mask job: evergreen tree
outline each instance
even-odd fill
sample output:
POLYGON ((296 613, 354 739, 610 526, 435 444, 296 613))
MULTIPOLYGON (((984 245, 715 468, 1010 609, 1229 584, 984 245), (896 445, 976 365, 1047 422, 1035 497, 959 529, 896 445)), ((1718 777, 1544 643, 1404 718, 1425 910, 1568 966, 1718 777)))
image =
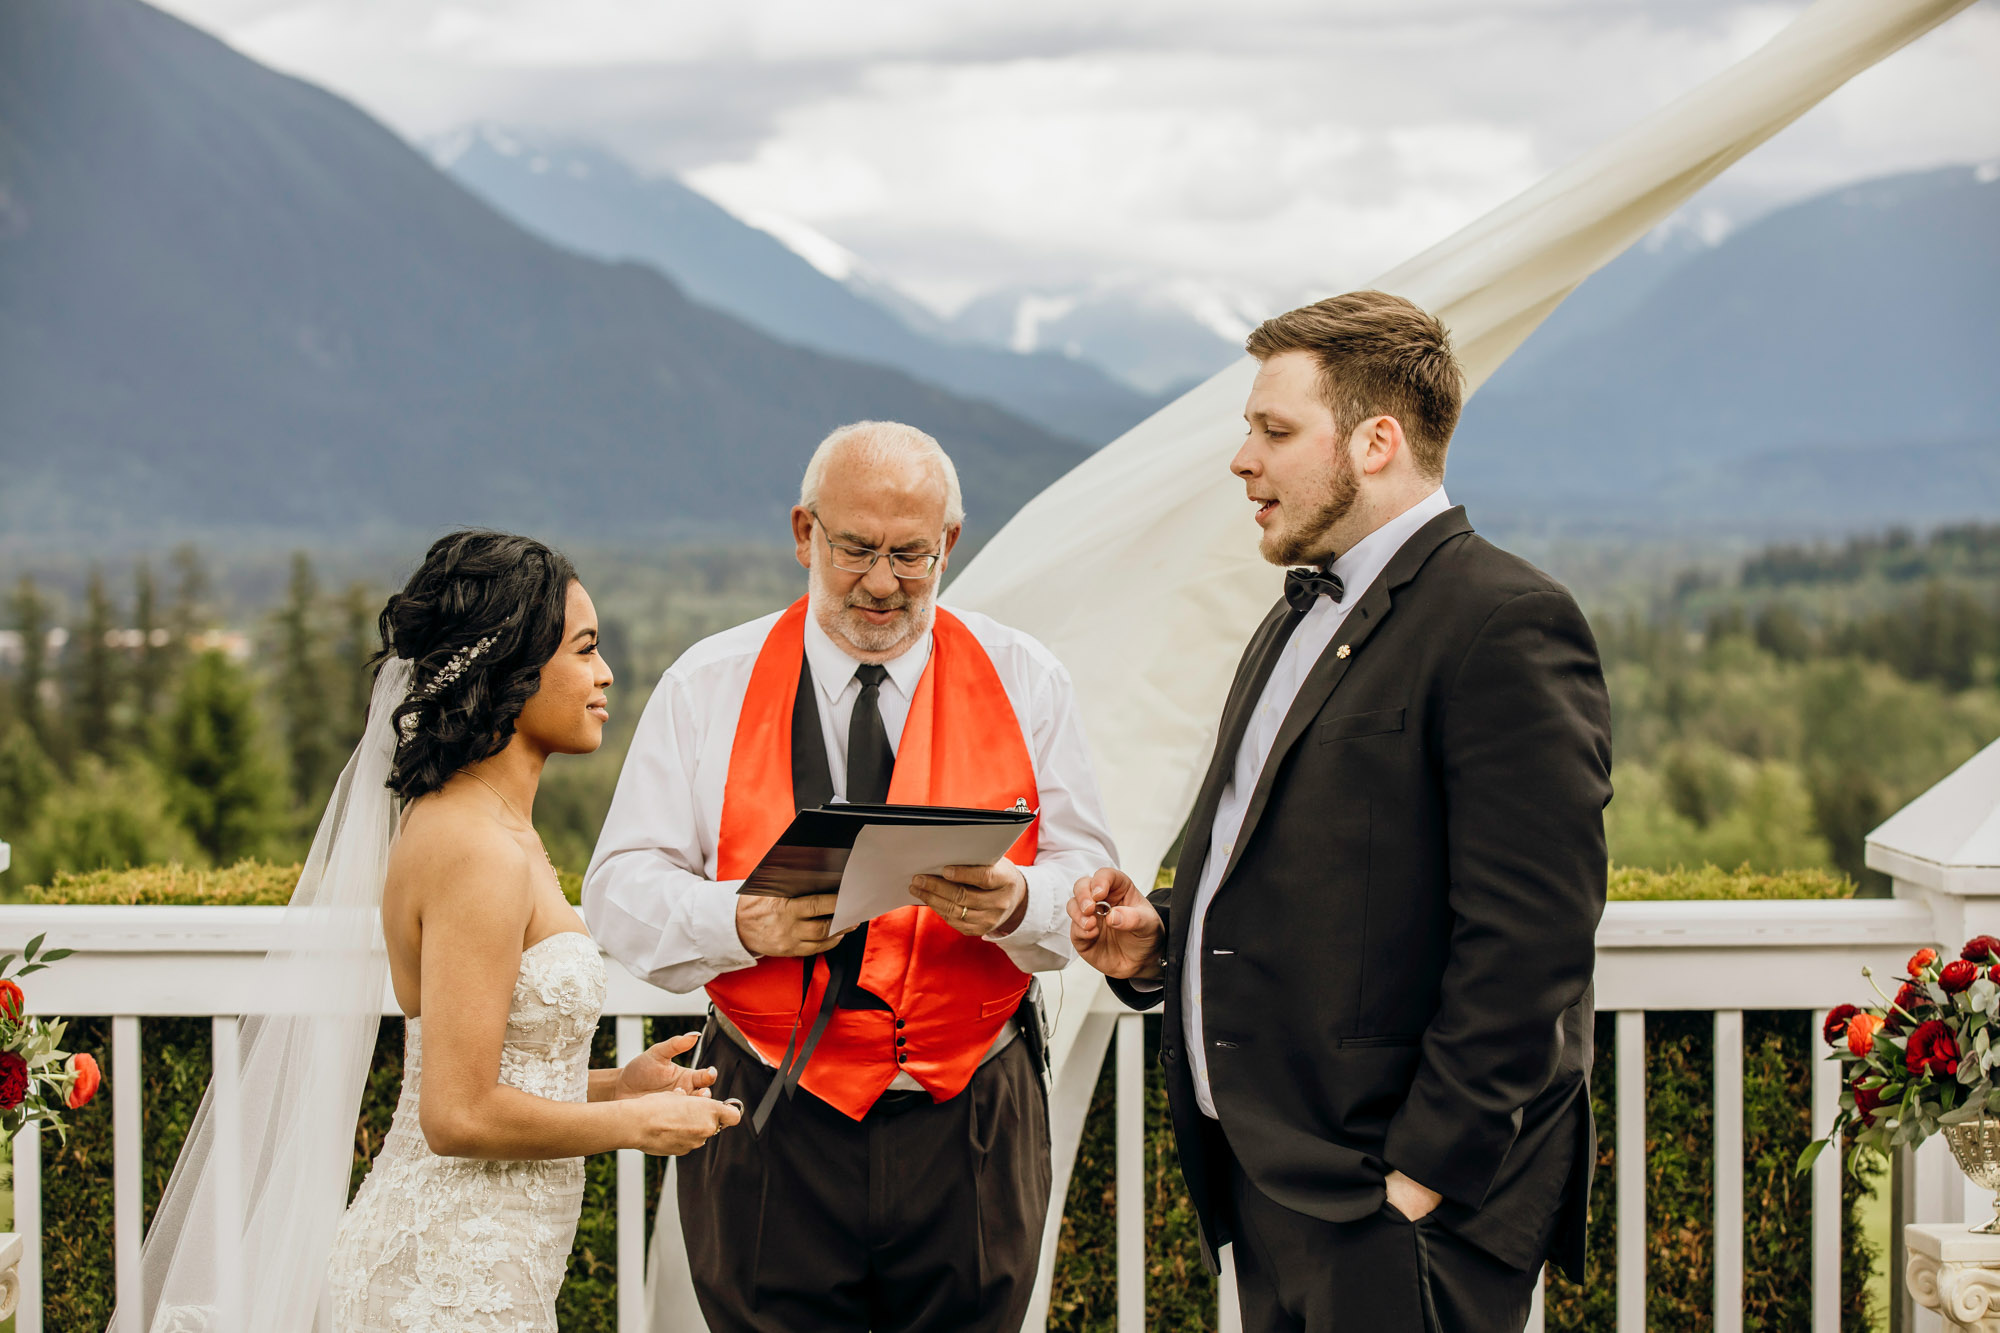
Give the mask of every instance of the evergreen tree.
POLYGON ((167 633, 161 623, 155 581, 149 561, 142 560, 136 567, 134 578, 134 619, 139 638, 133 680, 138 729, 143 732, 155 717, 164 688, 170 653, 167 633))
POLYGON ((337 753, 347 753, 358 743, 365 726, 373 679, 370 663, 381 645, 377 620, 378 600, 365 585, 358 583, 349 586, 341 603, 345 628, 342 645, 340 672, 345 685, 345 710, 336 744, 337 753))
POLYGON ((174 551, 172 560, 176 574, 175 600, 169 618, 168 669, 176 667, 189 655, 193 638, 207 626, 208 575, 198 552, 192 545, 183 545, 174 551))
POLYGON ((115 614, 100 570, 93 566, 89 579, 85 623, 81 633, 76 691, 75 722, 76 739, 84 751, 101 756, 110 755, 116 744, 116 712, 119 690, 117 650, 112 641, 116 629, 115 614))
POLYGON ((280 642, 277 693, 295 806, 308 809, 332 783, 336 759, 331 732, 336 701, 328 696, 324 645, 316 627, 317 583, 305 552, 294 553, 288 600, 277 616, 280 642))
POLYGON ((28 829, 35 823, 48 797, 59 781, 57 771, 26 725, 13 725, 0 732, 0 840, 14 844, 18 855, 28 829))
POLYGON ((162 729, 159 760, 166 782, 170 809, 210 857, 222 863, 260 852, 266 845, 275 825, 273 778, 266 763, 252 687, 242 670, 218 652, 210 651, 193 658, 183 676, 162 729))
POLYGON ((20 637, 21 659, 15 681, 15 715, 26 727, 45 751, 51 749, 52 722, 46 706, 45 689, 48 678, 49 609, 32 576, 23 576, 12 600, 12 621, 20 637))

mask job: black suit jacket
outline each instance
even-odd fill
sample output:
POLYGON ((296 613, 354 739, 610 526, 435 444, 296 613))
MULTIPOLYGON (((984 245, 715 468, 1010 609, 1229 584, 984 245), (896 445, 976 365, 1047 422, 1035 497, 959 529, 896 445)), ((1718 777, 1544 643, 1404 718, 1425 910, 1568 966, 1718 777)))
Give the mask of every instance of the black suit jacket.
POLYGON ((1610 714, 1594 639, 1574 599, 1547 575, 1474 535, 1462 509, 1450 509, 1412 535, 1358 602, 1306 679, 1277 735, 1206 918, 1202 970, 1205 1051, 1221 1131, 1196 1108, 1184 1047, 1181 992, 1191 904, 1210 849, 1212 823, 1251 712, 1299 615, 1280 602, 1252 638, 1234 682, 1172 887, 1152 896, 1166 921, 1165 988, 1115 987, 1134 1008, 1166 1002, 1162 1056, 1184 1172, 1210 1248, 1229 1240, 1224 1152, 1232 1153, 1261 1192, 1296 1212, 1342 1222, 1379 1210, 1390 1168, 1444 1195, 1439 1223, 1523 1270, 1550 1256, 1575 1277, 1582 1273, 1583 1222, 1596 1146, 1588 1099, 1595 932, 1607 889, 1602 811, 1610 795, 1610 714))

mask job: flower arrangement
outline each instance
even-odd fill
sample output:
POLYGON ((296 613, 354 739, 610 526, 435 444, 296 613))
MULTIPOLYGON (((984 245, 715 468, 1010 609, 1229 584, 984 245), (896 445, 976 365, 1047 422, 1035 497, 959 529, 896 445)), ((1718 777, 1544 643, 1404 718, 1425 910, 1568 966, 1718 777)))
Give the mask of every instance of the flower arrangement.
POLYGON ((25 1015, 25 994, 19 980, 73 953, 68 949, 40 950, 46 935, 37 935, 20 954, 22 965, 9 977, 16 954, 0 955, 0 1120, 9 1136, 35 1122, 48 1123, 66 1143, 66 1125, 61 1110, 77 1110, 88 1104, 98 1091, 103 1077, 94 1056, 84 1052, 70 1053, 60 1049, 67 1023, 62 1019, 45 1020, 25 1015))
POLYGON ((1828 1011, 1821 1036, 1844 1067, 1840 1107, 1828 1137, 1809 1144, 1799 1158, 1798 1171, 1806 1171, 1828 1144, 1850 1132, 1857 1146, 1881 1152, 1921 1143, 1944 1127, 2000 1115, 2000 1088, 1994 1084, 2000 1057, 1993 1038, 2000 1020, 2000 938, 1984 934, 1966 942, 1957 959, 1943 960, 1936 948, 1920 948, 1909 960, 1894 997, 1883 995, 1869 968, 1862 971, 1884 1003, 1869 1009, 1845 1004, 1828 1011))

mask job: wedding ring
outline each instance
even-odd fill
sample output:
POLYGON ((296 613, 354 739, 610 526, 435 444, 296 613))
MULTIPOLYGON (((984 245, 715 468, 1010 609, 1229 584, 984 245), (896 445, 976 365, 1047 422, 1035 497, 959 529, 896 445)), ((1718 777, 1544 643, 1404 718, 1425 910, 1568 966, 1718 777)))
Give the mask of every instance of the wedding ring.
POLYGON ((963 922, 967 916, 967 908, 963 902, 960 902, 960 908, 959 919, 963 922))

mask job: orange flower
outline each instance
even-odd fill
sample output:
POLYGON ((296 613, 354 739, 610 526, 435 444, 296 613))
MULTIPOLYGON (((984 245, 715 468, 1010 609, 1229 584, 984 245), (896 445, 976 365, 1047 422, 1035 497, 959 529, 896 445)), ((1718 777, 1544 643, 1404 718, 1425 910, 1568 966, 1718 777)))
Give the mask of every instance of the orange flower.
POLYGON ((90 1102, 98 1090, 102 1079, 100 1068, 92 1055, 80 1052, 70 1056, 65 1063, 68 1071, 76 1076, 66 1097, 66 1104, 69 1109, 78 1109, 90 1102))
POLYGON ((1871 1052, 1876 1032, 1883 1026, 1884 1020, 1876 1015, 1863 1012, 1855 1015, 1849 1022, 1847 1032, 1847 1042, 1849 1051, 1857 1057, 1867 1057, 1871 1052))
POLYGON ((1909 975, 1913 978, 1917 977, 1924 969, 1936 963, 1939 956, 1937 951, 1932 948, 1926 947, 1918 950, 1909 960, 1907 966, 1909 975))
POLYGON ((12 979, 0 979, 0 1014, 10 1021, 19 1022, 22 1015, 24 1003, 24 994, 22 988, 12 979))

